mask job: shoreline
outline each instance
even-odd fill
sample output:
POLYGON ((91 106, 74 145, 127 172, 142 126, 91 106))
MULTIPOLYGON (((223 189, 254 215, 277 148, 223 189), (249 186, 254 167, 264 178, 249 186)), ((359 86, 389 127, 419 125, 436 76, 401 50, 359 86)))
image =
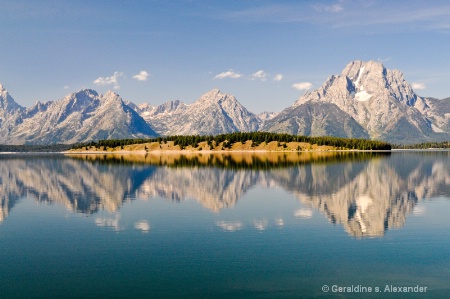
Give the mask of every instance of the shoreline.
POLYGON ((158 154, 209 154, 244 153, 315 153, 338 152, 390 152, 394 150, 355 150, 307 150, 303 151, 285 150, 200 150, 202 151, 194 150, 154 150, 150 151, 140 150, 130 150, 108 151, 72 151, 58 152, 60 153, 69 155, 74 154, 153 154, 151 153, 158 154))
POLYGON ((138 154, 142 155, 149 154, 155 154, 159 155, 164 154, 212 154, 253 153, 315 153, 338 152, 372 152, 376 153, 383 152, 429 152, 450 151, 450 148, 430 148, 428 149, 402 149, 380 150, 359 150, 355 149, 347 150, 330 150, 332 149, 323 150, 319 149, 315 150, 299 150, 301 151, 293 150, 200 150, 152 150, 148 151, 142 150, 127 150, 105 151, 86 150, 82 151, 76 151, 68 150, 70 151, 50 152, 29 151, 13 152, 0 152, 0 155, 34 154, 50 155, 55 154, 69 155, 86 154, 92 155, 99 154, 138 154))

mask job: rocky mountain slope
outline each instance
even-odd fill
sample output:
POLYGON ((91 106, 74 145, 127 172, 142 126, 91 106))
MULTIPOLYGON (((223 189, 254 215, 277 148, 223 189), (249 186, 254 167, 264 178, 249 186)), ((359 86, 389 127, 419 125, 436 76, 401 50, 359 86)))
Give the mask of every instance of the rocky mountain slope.
POLYGON ((414 107, 420 111, 427 119, 431 121, 431 124, 433 131, 441 133, 445 132, 448 133, 450 132, 450 98, 440 100, 433 98, 420 98, 414 103, 414 107))
POLYGON ((345 137, 355 137, 368 135, 371 139, 376 139, 398 143, 418 142, 449 139, 449 124, 450 100, 441 100, 419 97, 413 90, 410 84, 404 80, 403 75, 399 70, 387 70, 381 63, 373 61, 366 62, 354 61, 347 65, 340 75, 332 76, 318 89, 307 93, 297 100, 292 106, 287 108, 263 126, 262 130, 293 133, 297 131, 299 126, 291 120, 287 125, 284 120, 289 119, 301 118, 307 127, 313 127, 313 122, 317 122, 317 117, 307 120, 302 119, 305 114, 299 112, 314 110, 321 103, 333 104, 335 106, 327 106, 328 111, 323 112, 322 129, 317 131, 311 131, 312 134, 339 135, 345 137), (352 118, 359 126, 354 125, 352 121, 339 124, 333 120, 342 118, 343 113, 352 118))
POLYGON ((200 97, 197 101, 189 105, 179 101, 171 101, 155 107, 145 104, 135 106, 136 111, 154 128, 156 132, 162 135, 211 135, 243 131, 247 132, 259 130, 262 120, 248 110, 238 102, 233 95, 221 93, 219 89, 214 89, 200 97))
POLYGON ((287 133, 296 135, 317 136, 332 136, 352 138, 360 138, 369 139, 369 133, 349 115, 338 108, 335 104, 324 102, 318 102, 316 103, 309 103, 292 107, 284 110, 275 117, 266 121, 261 131, 266 131, 282 133, 287 133))
POLYGON ((0 143, 15 144, 25 144, 77 143, 92 140, 115 138, 145 138, 158 136, 151 128, 135 111, 125 104, 117 94, 111 92, 101 95, 92 90, 87 89, 68 95, 60 101, 42 103, 38 102, 30 108, 26 109, 17 105, 5 90, 2 93, 2 102, 8 102, 3 106, 11 108, 1 110, 2 117, 0 143))
POLYGON ((0 138, 9 134, 16 126, 20 124, 21 120, 21 116, 25 109, 25 108, 16 103, 13 98, 9 95, 8 91, 4 88, 2 84, 0 84, 0 138))

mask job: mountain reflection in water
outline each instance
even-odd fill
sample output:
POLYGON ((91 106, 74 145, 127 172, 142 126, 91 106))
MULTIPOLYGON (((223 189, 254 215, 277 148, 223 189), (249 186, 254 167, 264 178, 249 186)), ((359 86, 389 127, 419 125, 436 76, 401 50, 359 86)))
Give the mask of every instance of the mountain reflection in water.
MULTIPOLYGON (((44 156, 24 155, 0 156, 0 222, 6 218, 15 204, 23 197, 33 198, 39 202, 57 203, 77 212, 91 214, 101 210, 116 211, 127 201, 137 198, 149 199, 159 197, 178 202, 191 197, 213 212, 235 206, 240 198, 249 190, 256 186, 267 188, 279 187, 292 194, 307 207, 318 210, 327 216, 330 222, 342 225, 349 235, 357 237, 382 237, 387 229, 402 227, 418 201, 438 196, 449 196, 450 169, 449 152, 401 152, 393 153, 323 152, 319 153, 237 153, 217 154, 209 153, 185 155, 175 154, 119 155, 50 155, 44 156)), ((225 230, 235 229, 236 224, 221 223, 225 230)), ((300 215, 307 214, 303 211, 295 211, 300 215)), ((146 228, 148 224, 143 223, 139 226, 146 228)))

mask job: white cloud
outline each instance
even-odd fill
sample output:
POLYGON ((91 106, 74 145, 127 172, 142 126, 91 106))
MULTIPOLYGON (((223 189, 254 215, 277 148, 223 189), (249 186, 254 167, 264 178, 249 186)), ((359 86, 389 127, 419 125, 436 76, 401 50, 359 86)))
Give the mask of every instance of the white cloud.
POLYGON ((134 224, 135 229, 139 230, 143 233, 145 233, 149 232, 150 228, 150 226, 147 220, 142 220, 134 224))
POLYGON ((312 87, 312 83, 308 82, 301 82, 299 83, 293 84, 292 87, 298 90, 307 90, 311 88, 312 87))
POLYGON ((283 75, 281 74, 276 74, 273 79, 273 81, 281 81, 283 79, 283 75))
POLYGON ((267 219, 262 219, 264 220, 253 220, 253 222, 254 228, 261 231, 266 230, 267 226, 268 228, 268 223, 267 219))
POLYGON ((326 6, 325 5, 324 10, 328 12, 337 13, 342 12, 344 9, 342 5, 340 4, 334 4, 336 5, 332 5, 326 6))
POLYGON ((340 13, 344 11, 343 3, 342 2, 344 1, 337 1, 339 2, 335 4, 325 5, 322 4, 316 5, 311 6, 318 12, 338 13, 340 13))
POLYGON ((285 225, 284 219, 280 218, 276 218, 278 219, 275 219, 275 224, 278 226, 284 226, 284 223, 285 225))
POLYGON ((114 72, 113 76, 107 77, 100 77, 93 81, 93 83, 99 86, 112 85, 114 89, 119 89, 120 87, 118 83, 118 79, 123 76, 123 73, 121 72, 114 72))
POLYGON ((243 228, 243 226, 242 222, 238 221, 218 221, 217 220, 216 225, 221 228, 225 231, 233 232, 239 230, 243 228))
POLYGON ((268 74, 263 71, 264 70, 260 70, 252 74, 251 78, 252 80, 259 79, 262 81, 266 81, 267 75, 268 74))
POLYGON ((100 227, 107 227, 112 229, 115 231, 121 231, 122 229, 121 225, 120 224, 120 218, 121 218, 120 214, 115 214, 114 218, 96 218, 95 220, 95 224, 100 227))
POLYGON ((69 87, 70 86, 66 85, 63 87, 65 90, 69 89, 69 87))
POLYGON ((294 212, 294 216, 299 218, 303 218, 307 219, 312 218, 313 214, 313 211, 311 209, 301 208, 303 209, 299 209, 294 212))
POLYGON ((382 63, 390 61, 391 59, 389 56, 388 58, 382 59, 383 58, 378 58, 377 60, 382 63))
POLYGON ((147 79, 150 75, 147 71, 143 70, 138 74, 134 75, 132 78, 137 80, 140 81, 146 81, 147 79))
POLYGON ((370 27, 371 32, 388 33, 403 31, 416 33, 419 28, 430 32, 439 29, 446 31, 450 28, 450 4, 444 1, 440 3, 429 1, 416 1, 411 5, 406 5, 401 1, 385 1, 382 6, 379 0, 365 1, 351 1, 339 0, 334 2, 329 1, 325 4, 311 4, 319 1, 297 1, 283 4, 275 3, 256 5, 241 10, 229 11, 214 15, 214 17, 229 20, 242 20, 248 22, 269 22, 282 23, 293 22, 314 24, 330 26, 335 28, 350 27, 367 34, 367 27, 370 27))
POLYGON ((242 74, 237 73, 233 70, 231 69, 227 71, 216 75, 214 78, 215 79, 220 79, 229 78, 236 79, 242 77, 242 74))
POLYGON ((411 83, 413 84, 411 85, 414 90, 422 90, 426 89, 426 85, 423 83, 417 82, 413 82, 415 83, 411 83))
POLYGON ((413 214, 417 216, 424 216, 422 215, 426 214, 426 208, 423 206, 414 206, 413 210, 413 214))

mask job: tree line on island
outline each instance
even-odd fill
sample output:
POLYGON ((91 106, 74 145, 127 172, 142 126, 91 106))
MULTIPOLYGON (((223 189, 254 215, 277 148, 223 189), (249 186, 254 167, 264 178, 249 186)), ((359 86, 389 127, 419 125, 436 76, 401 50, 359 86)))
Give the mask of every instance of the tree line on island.
POLYGON ((416 144, 400 145, 393 145, 392 148, 397 149, 446 149, 450 148, 450 141, 445 141, 441 142, 428 142, 416 144))
POLYGON ((285 148, 287 143, 294 142, 314 144, 321 146, 331 146, 337 149, 348 150, 391 150, 391 144, 381 141, 352 138, 344 138, 328 136, 314 137, 293 135, 281 133, 257 132, 238 132, 234 133, 215 135, 178 135, 159 137, 148 139, 114 139, 94 141, 74 145, 71 149, 80 149, 84 147, 107 148, 114 148, 129 145, 151 143, 156 142, 162 144, 169 142, 174 142, 174 146, 180 146, 180 149, 184 149, 189 146, 196 148, 202 142, 206 142, 211 148, 222 144, 222 150, 230 149, 235 143, 239 142, 244 143, 250 140, 252 141, 252 147, 256 147, 263 143, 267 144, 274 141, 285 148))

